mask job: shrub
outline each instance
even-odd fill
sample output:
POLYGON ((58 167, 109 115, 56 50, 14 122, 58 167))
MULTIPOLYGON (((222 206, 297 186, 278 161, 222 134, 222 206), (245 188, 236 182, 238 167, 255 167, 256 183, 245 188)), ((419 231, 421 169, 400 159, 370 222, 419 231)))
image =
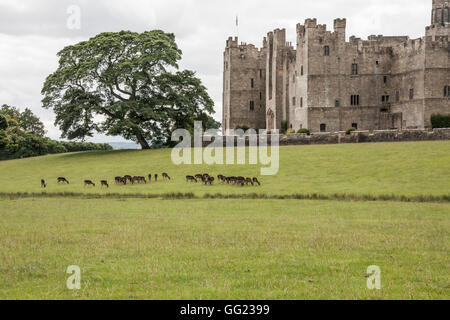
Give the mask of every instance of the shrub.
POLYGON ((281 123, 281 133, 284 134, 288 131, 288 121, 284 120, 281 123))
POLYGON ((297 133, 300 134, 305 134, 310 135, 310 131, 307 129, 303 129, 305 128, 298 130, 297 133))
POLYGON ((357 130, 354 128, 350 128, 346 130, 346 134, 349 135, 353 132, 357 130))
POLYGON ((450 128, 450 115, 435 114, 431 116, 431 121, 433 129, 438 128, 450 128))
POLYGON ((240 125, 236 127, 235 130, 243 130, 245 132, 249 130, 250 128, 248 126, 244 125, 240 125))

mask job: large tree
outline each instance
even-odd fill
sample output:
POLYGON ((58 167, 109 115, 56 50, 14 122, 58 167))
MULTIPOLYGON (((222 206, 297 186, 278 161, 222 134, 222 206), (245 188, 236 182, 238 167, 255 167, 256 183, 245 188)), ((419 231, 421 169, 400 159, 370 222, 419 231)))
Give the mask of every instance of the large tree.
POLYGON ((158 30, 141 33, 126 31, 115 33, 102 33, 89 40, 65 48, 59 52, 59 68, 47 78, 42 91, 44 96, 43 106, 54 110, 56 114, 55 124, 61 129, 63 137, 71 139, 82 139, 96 132, 122 136, 138 142, 144 150, 155 144, 168 144, 171 130, 192 127, 194 120, 201 120, 218 128, 218 124, 209 116, 214 113, 213 102, 209 96, 206 89, 191 70, 178 71, 178 63, 182 53, 176 44, 174 35, 158 30))

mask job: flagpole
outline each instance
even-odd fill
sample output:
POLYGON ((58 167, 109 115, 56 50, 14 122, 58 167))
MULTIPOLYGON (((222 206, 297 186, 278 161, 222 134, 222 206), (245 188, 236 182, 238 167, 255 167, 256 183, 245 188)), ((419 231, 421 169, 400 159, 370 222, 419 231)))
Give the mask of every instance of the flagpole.
POLYGON ((236 15, 236 31, 238 40, 239 42, 239 17, 240 16, 236 15))

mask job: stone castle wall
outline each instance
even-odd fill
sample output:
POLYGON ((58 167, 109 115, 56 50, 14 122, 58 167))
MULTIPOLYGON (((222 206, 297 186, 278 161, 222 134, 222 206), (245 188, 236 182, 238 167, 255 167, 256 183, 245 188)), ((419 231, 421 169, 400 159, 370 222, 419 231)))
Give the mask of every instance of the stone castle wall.
POLYGON ((286 30, 278 29, 267 34, 260 52, 252 45, 237 45, 237 40, 226 43, 225 60, 228 56, 231 69, 224 71, 224 118, 224 129, 234 129, 236 124, 243 124, 256 129, 281 129, 281 121, 287 121, 288 127, 296 131, 304 127, 312 132, 347 130, 354 124, 359 130, 412 129, 430 129, 431 114, 450 114, 450 97, 444 95, 444 88, 450 85, 450 23, 448 15, 448 2, 443 0, 432 0, 432 25, 427 27, 423 38, 411 39, 407 36, 391 36, 373 35, 364 40, 353 36, 346 40, 346 19, 335 19, 333 31, 328 30, 326 25, 318 24, 316 19, 306 19, 304 24, 297 24, 297 44, 294 50, 291 43, 286 43, 286 30), (250 68, 257 68, 264 76, 263 83, 258 83, 258 90, 264 97, 259 112, 248 113, 249 100, 254 98, 256 92, 249 93, 246 86, 253 75, 250 68), (246 62, 235 59, 237 47, 241 52, 252 51, 260 54, 249 54, 246 62), (225 83, 231 79, 231 89, 226 88, 225 83), (352 96, 358 96, 358 103, 352 103, 352 96), (352 71, 355 64, 358 72, 352 71))
MULTIPOLYGON (((393 130, 361 131, 356 131, 346 134, 346 132, 326 133, 313 133, 309 136, 305 134, 290 134, 285 136, 279 135, 280 146, 314 145, 336 144, 353 143, 369 143, 392 142, 404 142, 429 141, 450 140, 450 128, 446 129, 435 129, 431 131, 425 130, 407 130, 403 131, 393 130)), ((247 147, 249 143, 249 137, 237 138, 239 137, 234 137, 236 147, 238 144, 238 139, 244 139, 247 147)), ((268 134, 268 144, 271 145, 271 136, 268 134)), ((212 142, 205 142, 204 147, 208 146, 212 142)), ((224 136, 224 146, 226 146, 226 141, 224 136)), ((213 137, 210 141, 214 141, 213 137)))

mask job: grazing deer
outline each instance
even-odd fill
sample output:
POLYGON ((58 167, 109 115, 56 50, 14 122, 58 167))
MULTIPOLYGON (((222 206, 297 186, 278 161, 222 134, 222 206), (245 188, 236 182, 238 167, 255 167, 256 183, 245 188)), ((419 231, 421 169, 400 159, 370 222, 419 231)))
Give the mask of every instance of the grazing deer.
POLYGON ((261 186, 261 184, 257 178, 253 178, 253 182, 254 184, 258 184, 258 186, 261 186))
POLYGON ((154 177, 156 183, 158 180, 158 174, 155 174, 154 177))
POLYGON ((105 187, 104 186, 108 188, 109 188, 109 185, 107 181, 106 180, 102 180, 101 183, 101 187, 105 187))
POLYGON ((247 178, 246 180, 246 184, 248 185, 252 184, 250 185, 254 186, 254 182, 253 182, 252 178, 247 178))
POLYGON ((41 179, 41 188, 46 188, 46 183, 44 179, 41 179))
POLYGON ((207 177, 206 179, 205 177, 203 181, 205 185, 209 185, 207 184, 211 185, 213 184, 215 179, 213 178, 215 177, 207 177))
POLYGON ((126 185, 127 183, 127 179, 122 177, 117 177, 115 178, 116 184, 121 185, 126 185))
POLYGON ((195 178, 198 180, 202 180, 204 175, 202 174, 198 174, 194 176, 196 177, 195 178))
POLYGON ((148 178, 149 184, 152 180, 152 174, 150 174, 149 173, 148 178))
POLYGON ((126 185, 127 181, 127 179, 122 177, 116 177, 115 179, 115 183, 118 185, 126 185))
POLYGON ((127 179, 132 185, 133 183, 133 178, 129 175, 125 175, 124 178, 127 182, 127 179))
POLYGON ((57 180, 58 185, 60 183, 64 183, 69 184, 69 182, 66 178, 62 177, 59 177, 57 180))
POLYGON ((196 183, 199 181, 193 176, 186 176, 186 182, 192 182, 196 183))
POLYGON ((94 183, 90 180, 85 180, 84 183, 84 187, 91 185, 91 186, 95 187, 95 183, 94 183))
POLYGON ((166 173, 163 173, 162 175, 163 179, 166 179, 171 180, 170 176, 166 173))
POLYGON ((244 177, 237 177, 235 181, 235 184, 238 186, 244 186, 246 181, 244 177))

